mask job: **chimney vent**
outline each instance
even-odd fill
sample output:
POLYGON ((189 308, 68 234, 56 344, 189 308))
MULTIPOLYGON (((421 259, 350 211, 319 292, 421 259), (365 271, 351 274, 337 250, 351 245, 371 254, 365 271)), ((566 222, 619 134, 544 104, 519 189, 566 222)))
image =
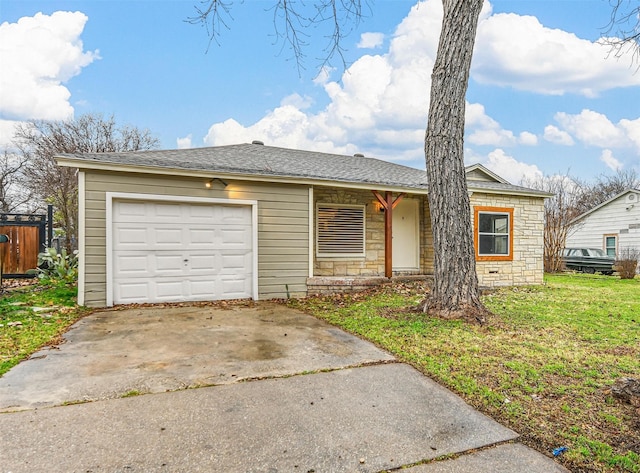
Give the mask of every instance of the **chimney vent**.
POLYGON ((257 145, 264 145, 264 142, 259 140, 254 140, 253 139, 252 144, 257 145))

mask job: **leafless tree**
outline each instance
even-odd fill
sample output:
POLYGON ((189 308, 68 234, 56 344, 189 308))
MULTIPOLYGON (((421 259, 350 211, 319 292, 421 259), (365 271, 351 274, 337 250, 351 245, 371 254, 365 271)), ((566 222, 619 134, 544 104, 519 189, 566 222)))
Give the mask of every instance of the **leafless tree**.
POLYGON ((632 54, 632 62, 636 62, 640 68, 640 3, 636 0, 609 0, 611 7, 611 16, 602 39, 604 43, 610 46, 615 56, 618 57, 628 54, 632 54))
MULTIPOLYGON (((425 153, 429 183, 429 198, 434 239, 434 289, 423 305, 425 311, 447 317, 462 317, 483 321, 486 311, 480 300, 475 264, 469 200, 464 169, 463 149, 465 98, 476 31, 483 0, 443 0, 444 15, 438 51, 432 75, 431 98, 425 142, 425 153)), ((346 32, 350 31, 349 24, 361 18, 363 5, 361 0, 316 0, 312 2, 315 14, 305 15, 305 2, 292 0, 274 0, 273 6, 277 32, 291 45, 299 64, 303 56, 302 50, 306 43, 301 35, 303 30, 320 22, 330 22, 333 26, 333 34, 329 35, 328 58, 337 53, 344 60, 340 44, 346 32), (278 21, 284 24, 284 29, 278 30, 278 21)), ((206 25, 212 38, 217 39, 221 26, 227 27, 225 20, 233 2, 221 0, 203 0, 192 22, 206 25)))
POLYGON ((426 165, 429 182, 429 202, 434 244, 434 289, 424 305, 425 309, 449 317, 473 317, 482 321, 486 312, 480 300, 474 253, 469 198, 465 176, 463 147, 465 108, 465 98, 479 15, 483 4, 483 0, 443 0, 444 14, 437 55, 432 74, 430 103, 425 142, 426 165))
MULTIPOLYGON (((306 56, 305 51, 309 43, 312 30, 319 28, 326 42, 320 62, 320 67, 327 65, 337 55, 344 68, 347 64, 344 54, 343 41, 357 26, 369 7, 369 0, 317 0, 310 2, 291 0, 274 0, 267 11, 271 10, 276 38, 282 42, 282 48, 288 46, 293 53, 299 72, 304 66, 306 56)), ((222 28, 229 29, 229 22, 233 19, 232 12, 233 0, 202 0, 195 7, 196 14, 186 20, 190 23, 205 26, 211 40, 218 44, 222 28)))
POLYGON ((77 183, 77 169, 57 166, 54 155, 64 153, 111 152, 141 150, 157 148, 160 142, 149 131, 127 126, 118 127, 113 116, 107 119, 97 114, 87 114, 75 119, 60 121, 47 121, 37 120, 18 125, 14 135, 14 143, 24 161, 25 186, 44 203, 54 204, 56 224, 65 232, 68 250, 72 250, 72 241, 77 235, 77 212, 78 206, 77 183))
POLYGON ((574 221, 581 213, 578 205, 584 191, 580 184, 567 174, 563 175, 546 176, 533 180, 523 180, 522 185, 554 194, 551 198, 545 199, 544 210, 545 225, 544 230, 544 272, 554 273, 563 270, 562 253, 566 243, 566 239, 570 232, 576 225, 574 221))
POLYGON ((594 183, 582 183, 583 190, 577 203, 577 210, 581 214, 590 210, 620 193, 629 189, 640 189, 640 177, 635 169, 630 169, 626 170, 618 170, 614 175, 600 175, 594 183))
POLYGON ((31 197, 29 190, 24 185, 24 171, 26 163, 26 159, 21 155, 5 149, 1 151, 0 160, 0 213, 14 213, 20 211, 28 211, 33 209, 30 205, 31 197))

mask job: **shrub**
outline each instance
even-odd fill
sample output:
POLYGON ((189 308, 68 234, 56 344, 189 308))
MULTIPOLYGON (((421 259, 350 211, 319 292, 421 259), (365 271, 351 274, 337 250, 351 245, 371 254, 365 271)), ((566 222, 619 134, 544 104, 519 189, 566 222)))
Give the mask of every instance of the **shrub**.
POLYGON ((76 283, 78 275, 78 252, 77 250, 70 254, 63 248, 59 254, 55 248, 46 248, 45 251, 38 255, 38 277, 44 282, 53 282, 76 283))
POLYGON ((621 250, 615 263, 616 269, 619 274, 621 279, 632 279, 635 277, 640 257, 640 252, 635 248, 628 247, 621 250))

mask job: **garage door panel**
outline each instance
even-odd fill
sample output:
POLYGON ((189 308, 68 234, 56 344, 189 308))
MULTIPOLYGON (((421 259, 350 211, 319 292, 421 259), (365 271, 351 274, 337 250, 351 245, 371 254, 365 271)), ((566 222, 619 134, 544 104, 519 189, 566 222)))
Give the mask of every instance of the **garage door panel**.
POLYGON ((114 243, 119 246, 128 245, 132 245, 133 247, 146 245, 148 238, 148 233, 147 229, 141 226, 120 226, 114 233, 114 243))
POLYGON ((115 285, 114 290, 114 299, 119 301, 121 303, 133 303, 146 301, 150 290, 150 284, 147 282, 137 280, 135 281, 124 281, 121 283, 115 285))
POLYGON ((215 294, 216 279, 211 278, 207 278, 200 280, 194 280, 190 281, 190 293, 192 298, 207 298, 211 296, 211 294, 215 294))
POLYGON ((147 207, 152 210, 148 214, 153 216, 155 220, 163 220, 167 218, 172 218, 178 220, 182 218, 182 212, 183 204, 154 203, 147 203, 147 207))
POLYGON ((114 259, 114 268, 117 273, 129 277, 137 275, 140 276, 145 276, 149 269, 149 259, 148 255, 140 254, 129 254, 123 255, 117 255, 114 259))
POLYGON ((154 229, 153 233, 155 242, 160 246, 165 245, 175 245, 180 249, 183 239, 183 230, 174 228, 161 228, 159 229, 154 229))
POLYGON ((220 257, 216 254, 203 254, 199 255, 192 252, 191 257, 192 258, 188 261, 190 270, 195 274, 198 274, 198 272, 205 271, 211 274, 219 272, 220 264, 220 257))
POLYGON ((123 222, 140 221, 140 219, 146 217, 147 208, 145 202, 118 202, 118 212, 113 214, 113 221, 123 222))
POLYGON ((251 238, 251 232, 250 228, 225 228, 220 230, 220 242, 222 246, 227 247, 244 247, 242 248, 250 247, 252 239, 251 238))
POLYGON ((229 277, 225 277, 221 279, 221 287, 222 298, 227 299, 232 299, 239 298, 250 297, 250 285, 247 280, 241 279, 237 279, 229 277))
POLYGON ((246 207, 232 206, 221 206, 222 213, 221 218, 221 222, 225 224, 246 223, 250 214, 250 208, 246 207))
POLYGON ((181 253, 175 254, 156 252, 155 254, 149 255, 149 261, 148 270, 150 276, 161 275, 164 273, 170 272, 177 273, 174 275, 179 275, 184 272, 186 264, 185 264, 183 255, 181 253))
POLYGON ((245 272, 247 268, 251 268, 251 260, 252 254, 248 252, 244 253, 239 253, 235 254, 231 253, 222 254, 221 257, 222 260, 220 265, 224 273, 228 273, 233 271, 238 272, 245 272))
POLYGON ((214 245, 216 233, 214 228, 191 228, 187 229, 188 233, 188 242, 193 245, 199 245, 203 244, 210 245, 214 245))
POLYGON ((113 271, 113 299, 116 303, 153 302, 250 298, 253 294, 253 236, 251 207, 219 204, 203 205, 186 203, 132 202, 115 201, 113 211, 112 251, 113 271))
POLYGON ((185 295, 182 281, 176 281, 172 279, 162 279, 158 278, 150 284, 155 288, 155 294, 158 300, 181 300, 185 295))
POLYGON ((207 222, 215 220, 216 214, 220 213, 219 208, 220 206, 191 205, 187 205, 188 208, 187 211, 191 221, 198 222, 205 221, 207 222))

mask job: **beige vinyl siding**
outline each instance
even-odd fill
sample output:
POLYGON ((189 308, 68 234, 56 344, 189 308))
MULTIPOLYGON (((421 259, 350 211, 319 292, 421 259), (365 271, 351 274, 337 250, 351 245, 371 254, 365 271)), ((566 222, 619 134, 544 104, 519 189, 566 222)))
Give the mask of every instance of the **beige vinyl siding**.
POLYGON ((288 292, 292 297, 306 294, 306 279, 308 275, 309 235, 308 205, 309 194, 308 187, 300 185, 284 185, 243 181, 230 181, 226 190, 210 189, 205 188, 206 179, 126 173, 104 172, 85 170, 85 233, 86 237, 85 256, 85 304, 89 306, 104 306, 106 302, 106 192, 114 192, 246 200, 258 201, 258 277, 259 299, 286 297, 288 292))
POLYGON ((495 179, 487 175, 483 172, 477 169, 466 173, 466 176, 467 180, 471 180, 489 182, 495 182, 495 179))

